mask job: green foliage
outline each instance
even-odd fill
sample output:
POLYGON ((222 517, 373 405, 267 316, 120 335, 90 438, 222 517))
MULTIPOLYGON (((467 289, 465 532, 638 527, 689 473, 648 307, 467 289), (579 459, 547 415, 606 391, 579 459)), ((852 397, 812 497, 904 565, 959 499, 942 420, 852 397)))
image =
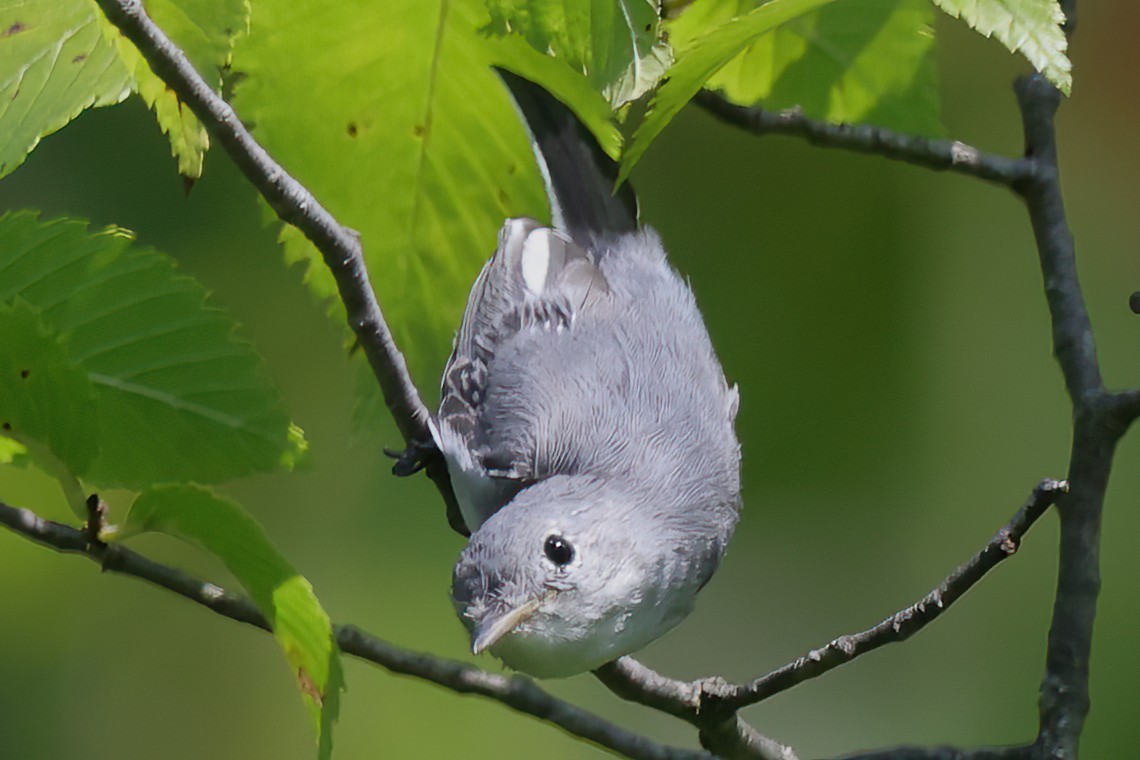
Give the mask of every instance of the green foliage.
MULTIPOLYGON (((163 132, 168 136, 181 173, 190 178, 199 177, 208 140, 204 128, 151 71, 136 49, 109 24, 91 0, 0 0, 0 135, 7 135, 0 146, 0 177, 17 168, 42 137, 56 131, 87 108, 119 103, 132 91, 138 92, 152 109, 163 132)), ((146 8, 213 86, 221 86, 220 68, 226 64, 235 39, 245 30, 248 22, 248 0, 150 0, 146 8)))
MULTIPOLYGON (((47 336, 36 339, 37 354, 63 374, 64 366, 57 355, 65 349, 70 365, 81 370, 87 384, 65 386, 94 416, 77 415, 73 405, 46 391, 29 402, 51 413, 45 425, 62 443, 49 440, 57 456, 77 475, 100 487, 119 486, 138 489, 162 481, 214 482, 250 473, 292 466, 305 449, 304 441, 290 424, 253 348, 233 335, 234 323, 225 313, 206 304, 203 287, 190 278, 177 275, 168 257, 133 243, 128 233, 115 227, 91 234, 84 223, 66 220, 42 222, 29 212, 0 216, 0 303, 25 302, 37 314, 56 348, 48 350, 47 336), (73 443, 75 420, 80 420, 87 444, 73 443), (97 444, 96 453, 85 447, 97 444)), ((25 317, 9 329, 32 330, 25 317)), ((28 432, 40 436, 42 427, 28 432)))
POLYGON ((121 102, 130 92, 130 77, 113 49, 102 37, 96 8, 86 0, 0 0, 0 136, 0 176, 6 175, 19 166, 42 137, 59 129, 86 108, 121 102))
POLYGON ((616 160, 620 154, 622 137, 613 119, 614 115, 610 102, 591 86, 589 80, 557 59, 538 52, 523 39, 515 34, 497 37, 490 37, 486 40, 490 59, 495 65, 509 70, 532 81, 542 83, 544 87, 572 109, 581 121, 589 128, 604 151, 616 160))
MULTIPOLYGON (((14 439, 0 436, 0 465, 5 465, 24 466, 27 462, 27 447, 14 439)), ((0 405, 0 409, 4 408, 0 405)))
POLYGON ((637 122, 626 125, 632 136, 623 149, 619 179, 624 180, 649 145, 712 75, 761 36, 834 0, 772 0, 747 14, 733 19, 698 38, 688 48, 679 51, 677 61, 670 71, 669 77, 654 93, 649 108, 637 122))
POLYGON ((931 0, 934 4, 953 17, 960 17, 972 28, 987 37, 994 36, 1012 52, 1019 52, 1054 85, 1065 94, 1069 94, 1072 82, 1071 63, 1066 55, 1067 41, 1063 28, 1065 17, 1058 0, 931 0))
MULTIPOLYGON (((94 389, 85 372, 73 362, 60 336, 45 327, 37 309, 21 300, 2 300, 0 304, 0 406, 0 434, 23 444, 38 444, 38 450, 61 462, 73 472, 86 471, 97 452, 96 436, 97 420, 94 410, 94 389)), ((0 455, 0 461, 10 460, 17 452, 9 443, 0 455)))
MULTIPOLYGON (((427 5, 419 0, 379 3, 363 0, 332 5, 314 0, 265 0, 259 2, 249 37, 235 50, 234 67, 245 76, 236 88, 235 106, 265 147, 293 173, 344 223, 360 232, 373 283, 392 329, 421 387, 431 388, 444 362, 470 286, 483 262, 492 253, 498 229, 506 216, 546 216, 546 203, 524 132, 496 75, 488 67, 488 49, 478 30, 488 22, 482 0, 465 0, 427 5)), ((313 247, 290 227, 282 235, 288 260, 315 258, 313 247)), ((334 293, 331 277, 320 263, 310 269, 313 285, 322 296, 334 293)))
POLYGON ((663 38, 659 3, 653 0, 487 0, 492 20, 490 29, 497 34, 520 34, 537 51, 563 61, 573 69, 585 75, 592 86, 616 108, 639 97, 655 86, 673 62, 671 47, 663 38))
MULTIPOLYGON (((147 11, 164 32, 184 51, 191 62, 207 82, 216 89, 221 87, 221 70, 228 62, 235 41, 247 29, 250 10, 248 0, 149 0, 146 4, 147 11)), ((152 71, 134 45, 121 36, 115 27, 104 19, 102 26, 106 38, 112 41, 122 62, 133 78, 134 88, 152 110, 161 129, 168 137, 181 174, 193 180, 201 176, 204 155, 209 145, 209 138, 205 129, 189 109, 183 106, 173 92, 152 71)))
MULTIPOLYGON (((768 109, 800 108, 808 116, 836 123, 870 123, 919 134, 940 134, 932 24, 934 11, 928 0, 842 0, 792 20, 763 35, 728 62, 705 83, 706 88, 721 90, 731 101, 748 106, 760 102, 768 109)), ((669 27, 672 41, 680 48, 693 44, 705 31, 757 6, 756 0, 698 0, 669 27)))
POLYGON ((159 532, 187 541, 219 558, 243 587, 267 619, 295 677, 313 719, 322 758, 332 756, 331 728, 339 713, 340 693, 344 687, 342 667, 330 621, 309 584, 269 541, 260 525, 237 504, 199 488, 188 486, 169 486, 144 491, 134 502, 119 535, 122 539, 142 532, 159 532))

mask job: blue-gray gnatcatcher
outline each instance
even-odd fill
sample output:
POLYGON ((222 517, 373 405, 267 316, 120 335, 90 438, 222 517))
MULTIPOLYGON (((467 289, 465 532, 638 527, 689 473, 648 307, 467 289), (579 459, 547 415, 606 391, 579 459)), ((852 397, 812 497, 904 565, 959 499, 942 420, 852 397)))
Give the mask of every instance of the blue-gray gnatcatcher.
POLYGON ((733 428, 738 400, 736 389, 728 386, 690 289, 670 266, 657 233, 637 226, 636 203, 628 187, 613 195, 614 166, 571 112, 543 89, 508 72, 501 72, 529 129, 550 196, 554 220, 552 229, 530 219, 509 219, 500 232, 498 248, 474 284, 443 380, 441 406, 430 427, 436 444, 445 456, 463 519, 472 535, 454 570, 451 598, 471 633, 473 652, 489 651, 510 667, 541 677, 567 676, 589 670, 644 646, 678 624, 693 608, 696 594, 716 570, 735 527, 740 506, 739 447, 733 428))

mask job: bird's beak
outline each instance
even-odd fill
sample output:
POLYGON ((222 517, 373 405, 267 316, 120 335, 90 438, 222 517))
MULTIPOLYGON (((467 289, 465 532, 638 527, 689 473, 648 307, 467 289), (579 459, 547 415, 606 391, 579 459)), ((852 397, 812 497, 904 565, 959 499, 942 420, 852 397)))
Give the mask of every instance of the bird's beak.
POLYGON ((513 631, 519 625, 528 619, 538 610, 540 606, 554 595, 554 590, 501 613, 486 614, 475 626, 472 632, 472 652, 477 655, 489 649, 505 636, 513 631))

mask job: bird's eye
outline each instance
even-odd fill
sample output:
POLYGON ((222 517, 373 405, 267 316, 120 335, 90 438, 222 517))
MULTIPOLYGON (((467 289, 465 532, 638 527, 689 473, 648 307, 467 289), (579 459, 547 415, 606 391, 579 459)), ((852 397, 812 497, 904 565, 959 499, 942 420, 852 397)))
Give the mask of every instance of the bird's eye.
POLYGON ((544 548, 544 553, 547 558, 557 566, 562 567, 568 564, 573 560, 575 552, 573 546, 561 536, 556 534, 551 534, 545 539, 544 548))

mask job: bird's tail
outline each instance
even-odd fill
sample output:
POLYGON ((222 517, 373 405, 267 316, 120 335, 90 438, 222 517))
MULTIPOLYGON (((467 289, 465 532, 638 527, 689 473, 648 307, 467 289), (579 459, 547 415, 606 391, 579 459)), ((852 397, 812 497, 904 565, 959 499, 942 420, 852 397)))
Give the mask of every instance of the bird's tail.
POLYGON ((638 200, 628 182, 614 191, 618 167, 600 147, 590 132, 571 110, 541 86, 507 70, 496 68, 497 73, 506 85, 530 134, 532 146, 542 174, 551 206, 554 226, 566 231, 580 243, 637 230, 638 200))

